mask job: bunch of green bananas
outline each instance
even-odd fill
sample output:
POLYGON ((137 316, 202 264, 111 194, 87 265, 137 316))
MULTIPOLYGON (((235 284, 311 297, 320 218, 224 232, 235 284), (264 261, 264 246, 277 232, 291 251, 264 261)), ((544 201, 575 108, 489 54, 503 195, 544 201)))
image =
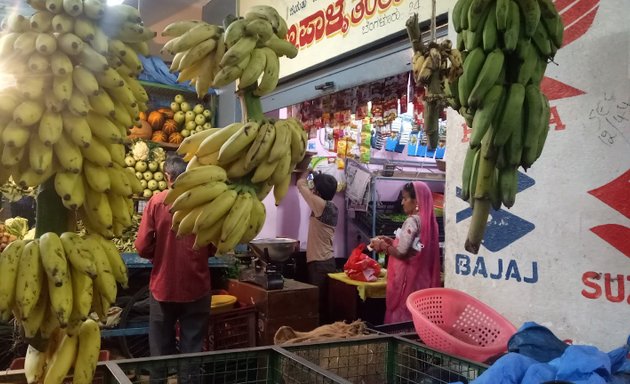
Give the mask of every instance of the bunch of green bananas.
POLYGON ((454 7, 452 14, 454 27, 458 33, 458 45, 465 50, 462 76, 450 84, 455 106, 472 129, 469 148, 464 161, 462 188, 462 198, 471 202, 474 212, 465 247, 469 252, 477 253, 484 233, 490 206, 498 210, 503 205, 509 208, 513 206, 517 191, 519 165, 526 170, 540 157, 548 132, 550 113, 549 101, 541 91, 540 86, 548 61, 552 59, 562 43, 564 26, 552 0, 459 0, 454 7))
POLYGON ((231 250, 236 244, 249 242, 259 233, 265 220, 265 209, 261 201, 273 190, 277 206, 288 191, 292 172, 305 155, 307 134, 297 120, 291 118, 284 120, 265 120, 261 122, 233 123, 224 128, 201 132, 184 140, 177 151, 189 162, 186 172, 177 179, 165 202, 171 203, 174 214, 173 225, 179 235, 193 233, 197 235, 197 246, 205 246, 211 242, 216 243, 220 252, 231 250), (233 226, 234 219, 244 224, 242 228, 233 226), (242 210, 243 204, 248 206, 247 213, 242 210))
POLYGON ((279 75, 279 56, 294 58, 297 54, 297 48, 286 40, 287 26, 285 20, 271 7, 262 5, 253 7, 246 13, 244 18, 234 20, 224 30, 219 26, 197 21, 181 21, 172 23, 165 28, 161 35, 176 37, 165 44, 164 50, 175 55, 171 65, 171 71, 180 71, 178 81, 194 80, 199 98, 205 95, 209 86, 222 87, 238 79, 240 89, 254 85, 261 78, 254 94, 261 96, 271 92, 277 86, 279 75))
POLYGON ((125 149, 123 143, 131 126, 140 124, 139 112, 146 110, 147 94, 136 78, 143 68, 137 53, 148 54, 148 41, 156 34, 143 25, 137 9, 126 5, 108 6, 104 0, 28 0, 36 12, 29 18, 13 13, 4 20, 0 40, 0 67, 15 78, 16 85, 0 91, 0 140, 1 183, 10 176, 22 187, 35 187, 54 176, 56 189, 66 208, 80 211, 91 230, 108 237, 121 233, 123 228, 129 225, 129 198, 139 187, 136 178, 125 170, 125 149))
POLYGON ((0 317, 6 321, 12 313, 23 329, 25 337, 32 342, 26 355, 25 372, 29 383, 42 382, 60 384, 73 363, 75 382, 91 383, 100 348, 100 334, 98 325, 87 318, 93 311, 104 320, 110 307, 115 301, 117 293, 117 284, 127 287, 127 268, 114 244, 99 235, 80 236, 73 232, 66 232, 59 235, 49 232, 32 241, 17 240, 9 244, 0 255, 0 317), (59 344, 55 334, 71 338, 72 348, 59 344))
POLYGON ((445 40, 439 44, 432 41, 427 47, 420 43, 413 46, 421 48, 415 52, 412 61, 412 69, 416 83, 425 87, 426 91, 424 99, 424 128, 429 138, 429 144, 431 148, 437 148, 439 138, 438 129, 440 112, 447 102, 449 83, 456 80, 461 74, 463 70, 462 66, 463 62, 461 54, 457 48, 453 48, 450 40, 445 40))

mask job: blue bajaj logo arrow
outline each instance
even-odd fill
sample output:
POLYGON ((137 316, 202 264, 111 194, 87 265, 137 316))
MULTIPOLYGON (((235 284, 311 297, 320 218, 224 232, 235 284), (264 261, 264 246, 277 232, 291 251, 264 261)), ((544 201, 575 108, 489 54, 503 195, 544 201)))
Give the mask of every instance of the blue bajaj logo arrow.
MULTIPOLYGON (((534 229, 535 225, 501 208, 499 211, 490 210, 490 220, 487 227, 482 244, 487 249, 492 252, 498 252, 516 241, 534 229)), ((518 192, 519 193, 535 184, 535 180, 519 171, 518 192)), ((471 217, 472 215, 472 209, 468 208, 461 211, 456 214, 456 222, 458 223, 471 217)), ((461 198, 461 188, 456 188, 456 195, 461 198)))

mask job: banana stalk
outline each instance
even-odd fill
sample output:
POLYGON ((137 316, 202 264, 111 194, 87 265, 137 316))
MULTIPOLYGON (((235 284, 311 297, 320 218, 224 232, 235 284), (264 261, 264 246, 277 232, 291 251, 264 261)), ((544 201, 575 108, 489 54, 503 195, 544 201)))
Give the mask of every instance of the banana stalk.
POLYGON ((68 211, 64 206, 55 190, 54 183, 54 177, 52 177, 40 185, 36 200, 37 204, 36 213, 36 229, 35 237, 38 238, 43 234, 47 232, 53 232, 59 235, 68 230, 68 211))
POLYGON ((239 92, 239 96, 242 105, 243 122, 247 122, 251 120, 260 121, 264 118, 264 114, 262 109, 262 105, 260 97, 254 95, 253 92, 257 87, 257 82, 252 85, 246 88, 239 92))

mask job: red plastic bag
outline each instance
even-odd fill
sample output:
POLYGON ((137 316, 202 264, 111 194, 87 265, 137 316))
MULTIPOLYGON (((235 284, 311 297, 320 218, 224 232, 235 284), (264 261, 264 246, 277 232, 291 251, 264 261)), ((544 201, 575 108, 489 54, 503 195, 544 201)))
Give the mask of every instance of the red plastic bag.
POLYGON ((353 250, 348 260, 344 266, 344 271, 349 278, 357 281, 372 282, 377 280, 381 270, 380 263, 361 252, 367 247, 364 243, 361 243, 353 250))

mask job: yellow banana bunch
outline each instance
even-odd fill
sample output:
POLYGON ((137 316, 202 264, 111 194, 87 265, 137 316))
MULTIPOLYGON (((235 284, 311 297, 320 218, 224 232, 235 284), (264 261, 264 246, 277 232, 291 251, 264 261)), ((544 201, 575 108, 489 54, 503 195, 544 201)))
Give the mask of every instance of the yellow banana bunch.
POLYGON ((265 216, 265 209, 261 202, 273 188, 276 204, 280 203, 288 189, 294 167, 305 157, 307 135, 299 121, 292 118, 284 120, 264 120, 260 122, 236 123, 210 132, 206 131, 185 139, 178 149, 178 153, 189 160, 187 170, 176 179, 165 200, 173 213, 173 230, 180 236, 196 234, 196 247, 202 247, 214 242, 220 252, 227 252, 237 244, 250 241, 261 231, 265 216), (236 226, 237 221, 242 224, 236 226))
POLYGON ((498 0, 494 1, 468 0, 458 0, 453 9, 452 16, 453 25, 458 34, 458 48, 463 50, 463 74, 457 81, 450 81, 449 86, 456 101, 454 105, 465 118, 472 131, 469 148, 465 158, 462 179, 462 197, 473 206, 473 215, 465 247, 469 252, 477 253, 484 234, 490 207, 499 210, 502 205, 510 208, 515 202, 519 176, 518 168, 528 169, 541 155, 549 128, 550 108, 548 99, 541 91, 540 86, 548 61, 552 59, 562 43, 564 27, 560 16, 551 0, 498 0))
POLYGON ((261 96, 269 93, 276 88, 279 76, 279 57, 295 58, 298 52, 297 48, 285 39, 288 30, 286 22, 273 7, 263 5, 254 7, 241 18, 234 20, 225 29, 199 21, 180 21, 169 24, 162 32, 163 36, 173 37, 164 46, 163 50, 174 55, 171 66, 171 72, 179 71, 179 81, 193 80, 199 99, 206 94, 208 87, 221 88, 239 79, 239 89, 254 87, 257 95, 261 96))
POLYGON ((190 80, 195 86, 197 94, 200 99, 206 94, 209 88, 214 86, 213 81, 215 75, 220 69, 218 65, 225 50, 223 39, 223 27, 206 23, 202 21, 178 21, 167 25, 161 35, 173 38, 164 45, 162 51, 175 55, 170 68, 172 72, 179 72, 178 81, 183 82, 190 80))
POLYGON ((66 207, 90 218, 93 225, 89 226, 90 231, 109 237, 130 225, 126 212, 118 212, 118 208, 130 195, 129 190, 118 183, 125 175, 120 173, 124 163, 124 141, 131 126, 140 124, 138 112, 147 110, 148 95, 136 78, 143 68, 138 54, 148 55, 148 43, 156 34, 143 25, 137 9, 128 5, 104 6, 101 1, 55 0, 28 3, 37 10, 30 18, 12 14, 5 22, 5 27, 0 34, 0 68, 16 78, 16 86, 0 90, 4 105, 0 109, 0 162, 3 168, 10 168, 14 181, 24 187, 35 187, 54 176, 55 188, 66 207), (117 210, 111 214, 110 200, 115 203, 117 210), (111 194, 112 198, 101 199, 103 193, 111 194), (113 171, 107 169, 116 165, 120 167, 113 171), (85 209, 86 202, 93 210, 85 209))
MULTIPOLYGON (((49 232, 32 241, 17 240, 9 244, 0 255, 0 314, 13 313, 17 322, 22 326, 27 340, 40 336, 49 343, 46 350, 37 350, 34 344, 29 346, 26 354, 25 371, 27 382, 61 383, 74 365, 74 380, 81 383, 91 383, 100 349, 100 333, 98 324, 88 317, 96 303, 99 307, 98 313, 104 315, 116 298, 118 284, 127 285, 127 272, 125 264, 113 243, 98 235, 80 236, 76 233, 66 232, 59 235, 49 232)), ((41 343, 37 343, 38 348, 42 348, 41 343)))

